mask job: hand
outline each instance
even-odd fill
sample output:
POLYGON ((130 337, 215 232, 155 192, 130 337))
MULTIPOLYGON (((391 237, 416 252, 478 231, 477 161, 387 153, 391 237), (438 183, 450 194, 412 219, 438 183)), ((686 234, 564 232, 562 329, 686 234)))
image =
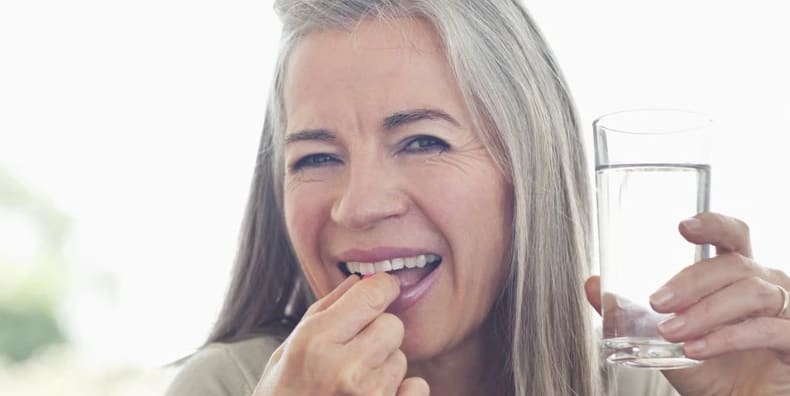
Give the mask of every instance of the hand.
POLYGON ((399 294, 399 281, 388 274, 378 274, 362 282, 357 276, 350 276, 334 290, 311 306, 288 338, 272 355, 254 392, 254 396, 275 395, 344 395, 423 396, 429 394, 428 384, 421 378, 404 378, 407 370, 407 361, 403 352, 399 349, 404 335, 404 327, 399 318, 384 311, 399 294))
MULTIPOLYGON (((696 221, 683 221, 679 229, 684 238, 695 244, 711 244, 717 247, 717 256, 696 263, 682 270, 651 296, 651 304, 657 312, 674 314, 672 318, 658 324, 658 331, 666 340, 685 343, 684 350, 688 357, 705 361, 699 365, 688 369, 664 371, 664 375, 682 395, 790 395, 790 317, 778 316, 783 303, 783 295, 780 288, 790 289, 790 277, 780 271, 763 267, 752 259, 748 228, 742 221, 713 213, 704 213, 695 216, 696 221)), ((594 306, 600 307, 600 298, 591 295, 599 290, 599 278, 593 277, 585 285, 589 299, 594 306)))

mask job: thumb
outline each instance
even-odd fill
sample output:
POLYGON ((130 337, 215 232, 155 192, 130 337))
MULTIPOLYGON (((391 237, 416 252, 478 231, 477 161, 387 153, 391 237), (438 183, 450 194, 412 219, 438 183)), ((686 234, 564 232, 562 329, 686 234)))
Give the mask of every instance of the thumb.
POLYGON ((584 289, 585 287, 586 296, 588 301, 599 314, 601 314, 601 305, 600 282, 600 276, 592 276, 585 281, 584 289))

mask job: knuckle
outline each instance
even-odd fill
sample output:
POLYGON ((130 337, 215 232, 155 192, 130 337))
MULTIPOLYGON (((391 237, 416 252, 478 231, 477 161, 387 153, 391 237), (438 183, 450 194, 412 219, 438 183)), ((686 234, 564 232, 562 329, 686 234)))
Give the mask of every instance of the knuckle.
POLYGON ((715 221, 720 217, 720 215, 714 212, 703 212, 693 216, 696 218, 704 222, 708 222, 715 221))
POLYGON ((730 260, 738 271, 744 275, 750 275, 755 274, 758 267, 752 259, 741 254, 736 252, 726 253, 730 258, 730 260))
POLYGON ((749 289, 757 290, 759 293, 763 293, 767 283, 758 276, 753 275, 746 278, 742 281, 749 289))
POLYGON ((715 229, 727 229, 732 227, 728 225, 727 217, 722 214, 714 212, 704 212, 699 214, 695 217, 702 221, 703 224, 705 224, 705 228, 710 230, 715 229))
POLYGON ((738 218, 730 217, 732 218, 730 218, 735 225, 739 232, 743 234, 745 236, 749 236, 750 232, 750 226, 744 221, 738 218))
POLYGON ((360 394, 360 388, 361 381, 365 379, 365 375, 358 369, 353 367, 347 367, 340 371, 338 375, 337 385, 335 386, 340 392, 338 393, 345 395, 353 395, 360 394))
POLYGON ((762 300, 770 300, 776 296, 779 291, 777 286, 759 277, 753 277, 757 292, 758 292, 758 297, 762 300))
POLYGON ((718 223, 717 225, 720 226, 725 226, 733 220, 733 218, 724 214, 716 212, 710 212, 710 216, 709 217, 710 221, 718 223))
POLYGON ((320 333, 320 329, 322 328, 321 321, 321 315, 317 314, 316 315, 303 317, 292 334, 296 334, 296 338, 307 338, 309 339, 320 333))
POLYGON ((327 348, 319 337, 305 337, 299 345, 300 347, 299 349, 302 354, 309 357, 310 360, 316 359, 320 359, 325 352, 327 348))
POLYGON ((319 330, 321 327, 314 321, 308 321, 288 343, 287 348, 295 354, 308 357, 308 359, 321 359, 329 351, 325 336, 319 330))
POLYGON ((752 276, 745 281, 749 290, 753 293, 756 293, 756 297, 758 302, 754 307, 753 314, 769 314, 775 308, 772 303, 777 293, 777 288, 772 284, 757 276, 752 276))
POLYGON ((386 370, 384 370, 387 377, 387 382, 393 385, 396 389, 406 375, 407 369, 407 360, 405 354, 400 350, 396 350, 388 360, 388 366, 386 370))
POLYGON ((778 269, 770 268, 766 269, 767 276, 772 282, 777 284, 786 288, 790 287, 790 277, 783 271, 778 269))
POLYGON ((311 304, 305 312, 304 316, 308 316, 314 314, 320 310, 321 306, 321 302, 320 300, 311 304))
POLYGON ((407 358, 405 354, 401 349, 397 349, 394 353, 394 359, 395 363, 398 367, 402 367, 405 371, 405 367, 406 368, 408 363, 407 358))
POLYGON ((386 297, 383 292, 379 289, 370 287, 364 287, 366 288, 361 288, 357 291, 358 295, 358 300, 365 304, 365 306, 372 310, 377 311, 383 310, 386 306, 386 297))
POLYGON ((764 279, 770 279, 771 274, 769 269, 765 267, 755 260, 750 258, 749 260, 751 261, 752 265, 752 270, 754 274, 764 279))
POLYGON ((400 318, 393 314, 389 313, 383 313, 378 320, 380 320, 384 326, 386 328, 398 335, 401 339, 405 331, 405 327, 403 323, 400 318))

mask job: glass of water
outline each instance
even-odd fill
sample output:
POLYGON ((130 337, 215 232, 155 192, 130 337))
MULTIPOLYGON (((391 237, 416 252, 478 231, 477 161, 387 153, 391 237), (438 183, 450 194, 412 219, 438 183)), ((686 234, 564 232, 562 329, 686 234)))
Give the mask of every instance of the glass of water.
POLYGON ((600 117, 594 122, 599 261, 600 259, 603 327, 603 347, 609 363, 631 367, 666 369, 690 367, 700 362, 685 357, 681 344, 668 342, 658 334, 657 324, 670 316, 654 312, 649 302, 649 296, 685 267, 709 256, 709 245, 696 246, 683 239, 678 230, 679 221, 709 210, 711 172, 706 149, 713 123, 706 116, 690 111, 662 109, 644 109, 618 112, 600 117))

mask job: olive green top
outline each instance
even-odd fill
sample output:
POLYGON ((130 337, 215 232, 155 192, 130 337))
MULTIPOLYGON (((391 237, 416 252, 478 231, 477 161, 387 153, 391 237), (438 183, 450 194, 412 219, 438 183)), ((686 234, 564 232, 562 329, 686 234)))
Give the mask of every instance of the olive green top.
POLYGON ((246 396, 251 395, 270 356, 280 344, 280 339, 272 336, 261 336, 232 343, 216 343, 210 344, 198 351, 188 359, 172 382, 166 394, 168 396, 246 396))
MULTIPOLYGON (((251 395, 271 354, 279 345, 282 339, 274 336, 259 336, 254 338, 231 343, 213 343, 201 349, 188 359, 169 387, 166 396, 247 396, 251 395)), ((617 369, 609 372, 609 387, 616 386, 618 390, 609 394, 633 396, 673 396, 677 394, 659 371, 632 369, 617 369)))

